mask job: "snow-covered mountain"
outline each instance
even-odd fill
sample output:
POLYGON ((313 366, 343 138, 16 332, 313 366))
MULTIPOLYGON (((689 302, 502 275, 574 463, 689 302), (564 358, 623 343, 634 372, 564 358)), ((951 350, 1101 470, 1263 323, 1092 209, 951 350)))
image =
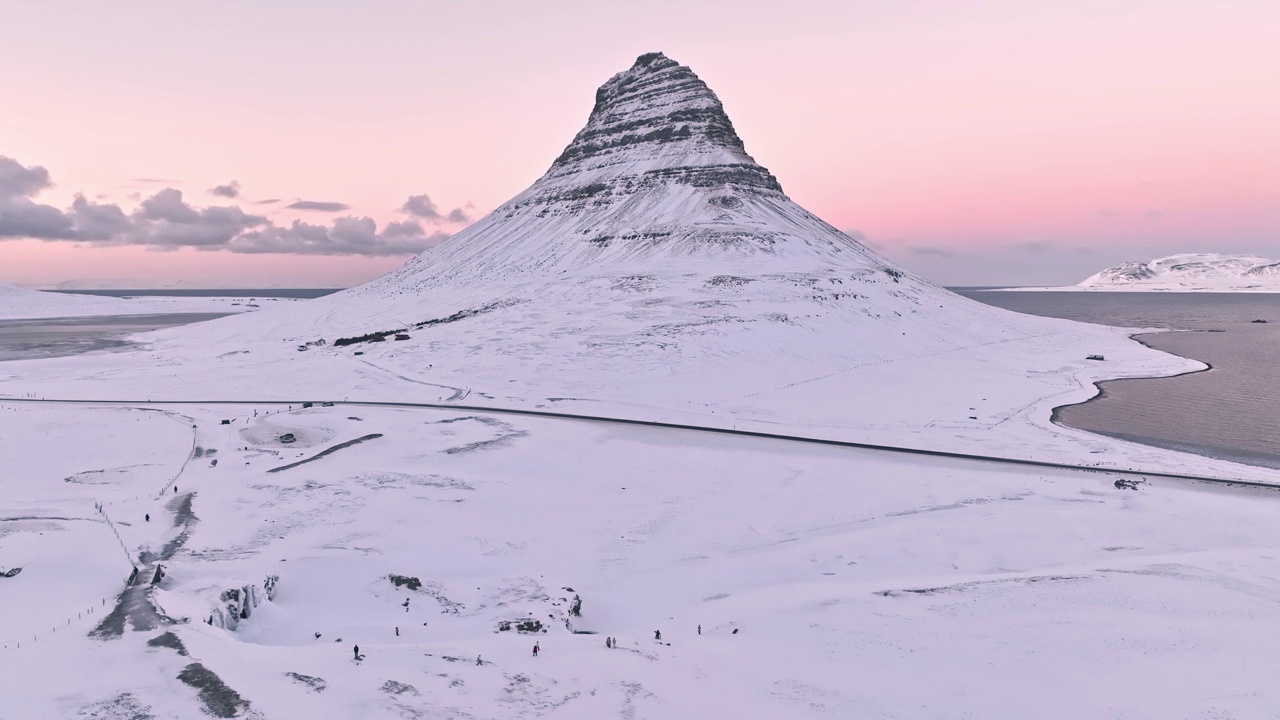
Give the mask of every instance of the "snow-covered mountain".
MULTIPOLYGON (((840 285, 855 273, 854 283, 895 283, 902 274, 859 244, 790 201, 773 175, 753 161, 715 95, 691 70, 657 53, 641 56, 630 69, 613 77, 598 90, 591 118, 540 180, 453 239, 421 254, 399 270, 348 293, 349 298, 385 298, 447 290, 452 297, 478 288, 485 297, 500 287, 557 286, 564 294, 602 299, 680 288, 713 297, 724 288, 757 295, 744 287, 754 281, 799 297, 813 295, 805 286, 840 285), (718 277, 726 271, 740 271, 742 276, 718 277)), ((532 299, 515 290, 506 299, 516 301, 532 299)))
MULTIPOLYGON (((587 397, 654 404, 797 403, 811 416, 815 409, 805 396, 849 369, 1046 336, 1052 321, 1013 314, 955 296, 888 262, 789 199, 776 178, 750 156, 716 95, 687 67, 654 52, 604 83, 586 125, 534 184, 470 227, 371 283, 255 319, 211 323, 154 334, 156 350, 170 347, 187 359, 207 353, 218 370, 260 384, 271 370, 262 353, 286 353, 292 369, 333 352, 363 353, 358 363, 435 386, 489 388, 526 398, 587 397), (323 353, 295 354, 297 345, 324 337, 329 344, 323 353), (411 336, 404 342, 369 343, 394 331, 411 336), (251 354, 226 355, 226 348, 256 346, 251 354), (361 340, 334 351, 335 340, 361 340)), ((317 386, 333 391, 332 372, 316 370, 317 386)), ((308 374, 289 370, 287 387, 308 381, 308 374)), ((1084 333, 1082 326, 1053 325, 1084 333)), ((851 401, 844 387, 835 396, 851 401)))
POLYGON ((540 180, 451 241, 426 252, 400 270, 353 293, 363 295, 504 282, 523 283, 599 272, 708 270, 708 261, 720 267, 737 266, 760 273, 825 271, 834 268, 883 271, 889 267, 854 241, 788 200, 776 178, 749 156, 715 94, 688 68, 657 53, 641 56, 632 68, 613 77, 598 90, 594 108, 587 123, 540 180))
MULTIPOLYGON (((944 416, 968 423, 979 403, 1008 403, 1007 413, 1027 411, 1046 395, 1036 375, 1102 371, 1073 365, 1091 352, 1131 360, 1148 370, 1181 363, 1149 352, 1112 330, 1008 312, 956 296, 887 261, 787 198, 778 180, 749 155, 718 98, 689 68, 653 52, 601 85, 586 125, 534 184, 470 227, 371 283, 294 306, 149 334, 149 364, 127 363, 111 374, 88 372, 83 392, 121 394, 123 387, 145 387, 150 396, 350 396, 486 402, 565 407, 578 403, 648 416, 696 413, 699 421, 759 420, 829 426, 927 426, 944 416), (910 375, 911 398, 886 375, 910 375), (953 382, 956 363, 965 363, 966 382, 953 382), (150 362, 173 369, 157 377, 150 362)), ((67 393, 73 380, 64 374, 58 386, 67 393)))
POLYGON ((1280 659, 1280 621, 1266 601, 1275 593, 1274 510, 1259 493, 1192 491, 1172 480, 1117 487, 1108 466, 1273 480, 1273 473, 1052 426, 1050 408, 1092 396, 1096 379, 1181 372, 1202 366, 1131 342, 1127 330, 1011 313, 957 297, 893 266, 796 205, 746 152, 716 98, 692 72, 660 55, 647 55, 603 86, 588 124, 541 180, 471 228, 375 282, 315 301, 138 336, 146 345, 129 351, 0 363, 0 407, 0 516, 6 521, 0 568, 24 568, 3 579, 6 613, 0 614, 0 692, 6 717, 196 717, 215 717, 692 718, 785 718, 1023 716, 1267 717, 1269 672, 1280 659), (677 428, 598 422, 605 415, 1086 465, 1089 472, 878 452, 677 428), (107 405, 40 402, 37 398, 121 400, 107 405), (537 408, 578 418, 503 413, 537 408))
POLYGON ((1173 255, 1146 262, 1127 262, 1105 269, 1081 282, 1075 287, 1090 290, 1173 291, 1280 291, 1280 262, 1260 257, 1223 254, 1202 253, 1173 255))

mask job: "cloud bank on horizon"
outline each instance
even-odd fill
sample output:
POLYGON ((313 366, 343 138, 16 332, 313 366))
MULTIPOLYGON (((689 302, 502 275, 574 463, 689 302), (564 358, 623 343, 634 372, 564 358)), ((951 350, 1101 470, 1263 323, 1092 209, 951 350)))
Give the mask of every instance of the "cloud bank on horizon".
MULTIPOLYGON (((262 215, 250 213, 235 205, 195 206, 187 201, 182 191, 169 186, 141 199, 137 207, 128 213, 117 204, 95 202, 79 192, 66 210, 38 202, 35 198, 54 184, 48 169, 38 165, 27 166, 14 159, 0 154, 0 241, 16 239, 84 243, 103 247, 140 246, 158 250, 192 249, 247 254, 402 256, 415 254, 452 235, 439 227, 467 223, 471 219, 462 207, 442 214, 426 194, 410 196, 401 210, 413 218, 388 222, 380 229, 371 217, 338 217, 329 226, 295 220, 285 227, 262 215)), ((285 208, 304 211, 343 212, 351 206, 341 202, 297 200, 285 208)), ((210 189, 208 194, 225 199, 244 199, 239 183, 233 181, 210 189)), ((277 203, 274 198, 256 204, 277 203)))

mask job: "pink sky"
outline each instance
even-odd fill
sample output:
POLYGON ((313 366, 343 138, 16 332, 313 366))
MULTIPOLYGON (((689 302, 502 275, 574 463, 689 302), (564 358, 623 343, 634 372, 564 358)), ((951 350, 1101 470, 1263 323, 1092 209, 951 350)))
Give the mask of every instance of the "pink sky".
MULTIPOLYGON (((818 1, 803 3, 706 1, 487 3, 370 2, 366 3, 232 2, 200 6, 158 2, 121 5, 65 0, 6 8, 0 48, 0 155, 48 169, 55 184, 35 199, 64 209, 76 192, 132 210, 138 198, 174 186, 195 206, 235 203, 285 226, 296 216, 320 225, 347 214, 392 222, 408 195, 428 194, 443 211, 472 202, 480 213, 491 209, 535 180, 587 119, 596 86, 644 52, 658 50, 691 67, 719 94, 752 155, 775 173, 790 196, 839 228, 859 231, 891 258, 942 283, 1071 283, 1116 260, 1192 251, 1249 252, 1280 258, 1280 2, 818 1), (206 190, 235 179, 248 200, 283 198, 271 207, 214 198, 206 190), (338 214, 283 210, 294 199, 342 202, 351 208, 338 214)), ((209 285, 340 286, 368 279, 405 261, 405 257, 300 256, 88 247, 65 241, 0 239, 0 281, 42 286, 76 278, 130 278, 156 285, 183 280, 209 285)))

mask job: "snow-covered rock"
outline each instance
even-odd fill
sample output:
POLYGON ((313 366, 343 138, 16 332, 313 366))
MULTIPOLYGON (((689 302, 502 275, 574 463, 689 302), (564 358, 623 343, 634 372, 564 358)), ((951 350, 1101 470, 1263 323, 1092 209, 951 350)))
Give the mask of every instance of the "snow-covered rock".
POLYGON ((260 587, 256 584, 249 584, 239 587, 224 590, 218 595, 217 602, 210 615, 208 624, 228 630, 236 630, 241 620, 247 620, 262 602, 274 599, 277 584, 279 579, 278 575, 268 575, 260 587))

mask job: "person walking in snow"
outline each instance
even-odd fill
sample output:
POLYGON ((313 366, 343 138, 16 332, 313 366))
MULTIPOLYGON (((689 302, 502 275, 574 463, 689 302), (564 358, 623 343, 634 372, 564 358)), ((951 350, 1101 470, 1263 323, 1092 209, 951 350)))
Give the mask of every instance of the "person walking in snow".
POLYGON ((481 656, 478 655, 477 658, 476 665, 478 666, 482 666, 483 664, 481 656))
POLYGON ((612 648, 612 638, 607 636, 606 641, 606 647, 608 648, 612 648))
POLYGON ((655 630, 655 640, 657 641, 661 641, 661 634, 660 630, 655 630))
POLYGON ((539 643, 536 641, 532 651, 533 657, 537 657, 539 653, 540 649, 539 643))
POLYGON ((144 515, 144 517, 146 522, 149 522, 149 513, 148 513, 144 515))
POLYGON ((353 647, 354 659, 358 661, 360 658, 359 648, 357 644, 353 647))
POLYGON ((697 633, 700 637, 701 633, 701 626, 700 623, 697 627, 697 633))

